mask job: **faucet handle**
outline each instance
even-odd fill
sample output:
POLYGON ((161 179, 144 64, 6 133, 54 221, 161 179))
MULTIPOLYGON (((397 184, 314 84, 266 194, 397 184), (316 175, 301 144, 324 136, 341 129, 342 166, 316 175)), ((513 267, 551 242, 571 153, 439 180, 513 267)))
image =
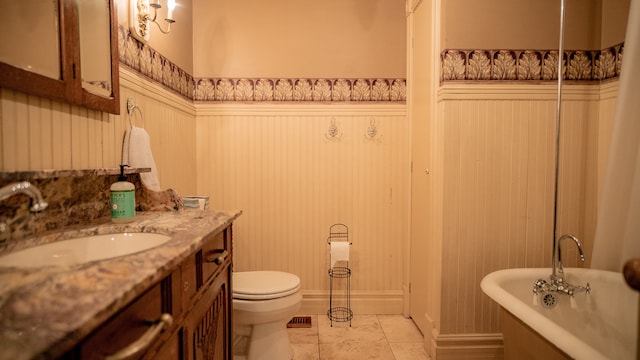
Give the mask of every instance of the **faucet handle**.
POLYGON ((48 203, 47 202, 43 200, 39 201, 37 200, 33 200, 30 209, 33 212, 39 212, 43 210, 48 207, 48 203))
POLYGON ((551 285, 545 280, 543 279, 539 279, 534 282, 533 289, 532 288, 533 293, 537 295, 538 294, 549 290, 551 285))

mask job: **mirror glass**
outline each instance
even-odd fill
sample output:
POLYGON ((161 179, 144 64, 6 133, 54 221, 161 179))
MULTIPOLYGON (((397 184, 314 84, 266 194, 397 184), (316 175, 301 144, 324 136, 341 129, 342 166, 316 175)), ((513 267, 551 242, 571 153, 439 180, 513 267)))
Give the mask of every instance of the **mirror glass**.
POLYGON ((112 91, 110 24, 110 2, 107 0, 78 0, 80 55, 82 86, 84 89, 94 94, 106 97, 111 97, 112 91))
POLYGON ((61 79, 60 49, 59 38, 59 15, 58 0, 21 0, 19 1, 3 1, 0 13, 0 30, 3 38, 0 42, 0 61, 28 71, 33 72, 54 79, 61 79))

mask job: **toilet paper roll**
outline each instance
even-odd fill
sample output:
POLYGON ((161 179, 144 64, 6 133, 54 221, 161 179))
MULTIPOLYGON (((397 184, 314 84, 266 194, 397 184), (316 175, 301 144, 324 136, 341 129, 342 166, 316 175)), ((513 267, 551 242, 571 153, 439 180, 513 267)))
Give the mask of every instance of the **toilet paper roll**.
POLYGON ((331 268, 333 268, 338 261, 349 261, 349 250, 350 244, 346 240, 341 242, 330 242, 330 246, 331 268))

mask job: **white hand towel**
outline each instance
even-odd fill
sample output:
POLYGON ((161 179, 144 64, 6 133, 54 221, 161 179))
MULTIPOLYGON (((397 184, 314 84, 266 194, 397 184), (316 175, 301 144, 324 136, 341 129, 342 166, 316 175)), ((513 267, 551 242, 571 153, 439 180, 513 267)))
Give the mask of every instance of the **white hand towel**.
POLYGON ((156 166, 153 157, 150 145, 150 137, 144 128, 134 126, 126 130, 123 145, 123 163, 135 168, 151 168, 151 172, 140 174, 143 185, 148 189, 155 191, 161 191, 156 166))

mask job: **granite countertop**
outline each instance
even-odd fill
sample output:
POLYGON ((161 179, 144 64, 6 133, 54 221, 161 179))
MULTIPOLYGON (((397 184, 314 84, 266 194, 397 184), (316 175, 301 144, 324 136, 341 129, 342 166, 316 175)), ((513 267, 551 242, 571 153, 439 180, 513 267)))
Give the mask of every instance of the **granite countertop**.
POLYGON ((50 358, 62 355, 123 307, 165 276, 172 269, 202 245, 203 236, 223 230, 241 215, 240 211, 226 213, 210 210, 183 210, 185 211, 137 213, 135 222, 127 224, 113 224, 108 217, 88 227, 73 227, 60 232, 47 234, 22 242, 28 246, 80 236, 124 232, 155 232, 173 236, 171 240, 161 246, 139 253, 121 257, 75 265, 51 266, 36 268, 0 268, 0 359, 17 359, 50 358))

